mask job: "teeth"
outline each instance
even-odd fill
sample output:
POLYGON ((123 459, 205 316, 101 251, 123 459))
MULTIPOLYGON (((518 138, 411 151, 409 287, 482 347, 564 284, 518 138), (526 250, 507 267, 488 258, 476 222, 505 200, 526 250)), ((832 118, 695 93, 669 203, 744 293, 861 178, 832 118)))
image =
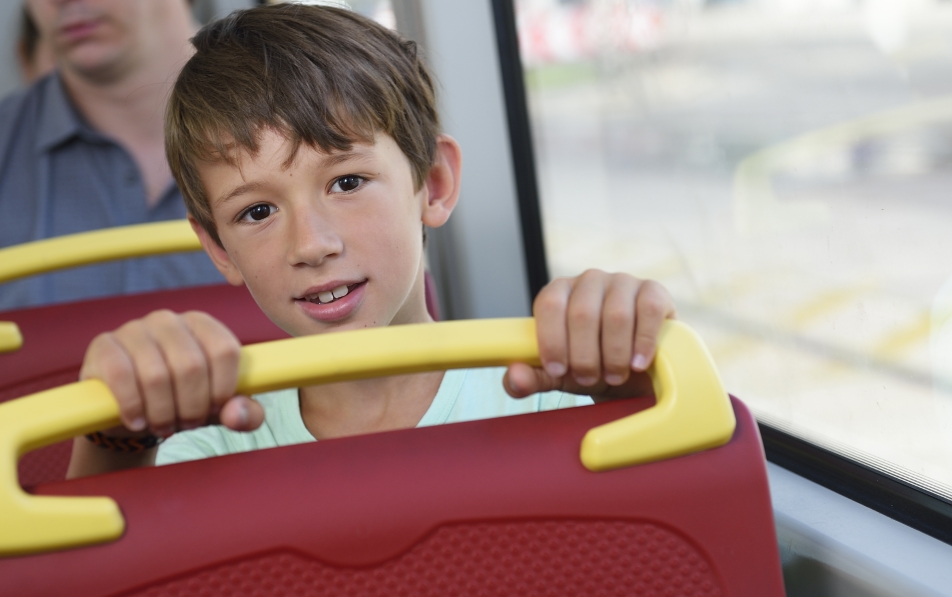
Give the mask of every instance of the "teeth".
POLYGON ((322 304, 328 303, 341 298, 349 294, 349 289, 345 284, 330 291, 326 291, 308 295, 304 298, 311 302, 318 302, 322 304))

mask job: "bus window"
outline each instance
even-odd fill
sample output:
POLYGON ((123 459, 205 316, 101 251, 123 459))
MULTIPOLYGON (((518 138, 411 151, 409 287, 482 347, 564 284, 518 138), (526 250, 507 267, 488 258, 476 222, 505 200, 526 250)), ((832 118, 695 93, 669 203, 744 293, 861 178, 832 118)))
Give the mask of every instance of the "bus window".
POLYGON ((938 1, 755 0, 518 0, 514 3, 537 169, 545 252, 551 276, 572 275, 592 265, 659 280, 674 293, 680 317, 697 327, 708 341, 729 389, 748 402, 761 421, 849 457, 944 499, 952 500, 952 213, 947 206, 952 172, 952 4, 938 1))

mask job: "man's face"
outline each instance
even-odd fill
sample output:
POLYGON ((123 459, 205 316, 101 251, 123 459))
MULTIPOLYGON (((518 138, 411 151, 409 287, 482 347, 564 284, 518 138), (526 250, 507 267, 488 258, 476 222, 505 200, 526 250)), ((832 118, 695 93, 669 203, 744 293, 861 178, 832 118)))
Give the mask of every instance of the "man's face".
MULTIPOLYGON (((41 37, 49 40, 58 61, 66 68, 92 78, 102 79, 121 75, 144 51, 144 38, 149 35, 149 28, 161 27, 162 4, 169 0, 28 0, 28 7, 40 32, 41 37)), ((182 0, 171 0, 180 4, 182 0)))
POLYGON ((284 166, 289 147, 283 136, 268 130, 262 136, 257 157, 241 152, 237 168, 222 162, 201 165, 200 172, 223 248, 211 247, 208 252, 231 283, 245 283, 262 309, 278 326, 295 336, 347 329, 429 321, 423 292, 422 219, 427 203, 427 187, 415 190, 409 162, 392 138, 380 133, 373 144, 355 143, 350 151, 326 154, 306 146, 300 148, 291 166, 284 166))

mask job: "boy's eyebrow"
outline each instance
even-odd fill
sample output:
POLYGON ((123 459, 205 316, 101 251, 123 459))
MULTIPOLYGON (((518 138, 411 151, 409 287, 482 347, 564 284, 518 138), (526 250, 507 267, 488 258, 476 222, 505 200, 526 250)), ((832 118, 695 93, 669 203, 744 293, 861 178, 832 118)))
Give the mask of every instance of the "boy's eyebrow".
POLYGON ((216 204, 221 205, 234 198, 241 195, 258 190, 264 186, 261 182, 253 181, 248 183, 240 185, 218 198, 215 202, 216 204))
POLYGON ((324 164, 327 166, 333 166, 353 159, 366 157, 369 150, 361 148, 354 148, 347 151, 335 153, 327 156, 324 160, 324 164))

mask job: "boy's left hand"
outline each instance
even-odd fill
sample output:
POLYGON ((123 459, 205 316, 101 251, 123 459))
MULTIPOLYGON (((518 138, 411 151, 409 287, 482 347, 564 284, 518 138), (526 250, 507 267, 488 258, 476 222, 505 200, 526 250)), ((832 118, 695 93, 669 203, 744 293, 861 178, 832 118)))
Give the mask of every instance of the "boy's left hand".
POLYGON ((520 398, 539 392, 556 390, 589 395, 596 399, 650 395, 652 391, 650 378, 644 373, 654 358, 657 339, 663 320, 676 317, 674 303, 666 289, 654 281, 638 279, 626 274, 611 274, 597 270, 589 270, 575 278, 561 278, 551 281, 538 295, 533 304, 542 369, 523 364, 512 364, 504 377, 505 388, 510 395, 520 398))

